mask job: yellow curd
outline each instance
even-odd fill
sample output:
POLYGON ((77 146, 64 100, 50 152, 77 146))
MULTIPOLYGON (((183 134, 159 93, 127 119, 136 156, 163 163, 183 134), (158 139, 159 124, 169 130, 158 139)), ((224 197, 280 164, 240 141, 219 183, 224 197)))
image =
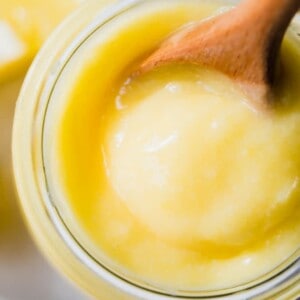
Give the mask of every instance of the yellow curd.
POLYGON ((45 124, 45 163, 49 189, 66 223, 77 239, 94 257, 119 273, 167 289, 197 290, 230 287, 249 282, 273 270, 298 249, 300 242, 300 62, 300 50, 292 36, 286 36, 282 50, 282 73, 275 89, 276 104, 269 113, 258 112, 248 105, 244 95, 228 77, 215 71, 192 65, 174 65, 161 68, 132 80, 130 75, 137 65, 168 35, 186 23, 216 14, 229 8, 207 2, 176 1, 151 1, 136 6, 109 22, 95 38, 88 40, 75 54, 64 69, 53 93, 45 124))

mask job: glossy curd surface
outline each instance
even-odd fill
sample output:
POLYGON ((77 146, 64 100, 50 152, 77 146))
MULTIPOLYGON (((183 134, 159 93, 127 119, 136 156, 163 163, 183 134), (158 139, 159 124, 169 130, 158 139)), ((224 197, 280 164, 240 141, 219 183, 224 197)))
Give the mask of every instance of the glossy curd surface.
POLYGON ((282 73, 274 90, 276 103, 269 113, 258 112, 250 106, 241 91, 228 77, 213 70, 191 65, 177 65, 167 66, 136 78, 130 77, 139 62, 145 57, 168 35, 186 23, 219 13, 230 8, 220 5, 190 0, 166 2, 150 1, 136 6, 113 19, 76 51, 62 73, 52 94, 45 123, 44 154, 49 191, 68 227, 79 242, 97 259, 119 274, 168 290, 193 290, 226 288, 246 283, 270 272, 298 249, 300 242, 300 87, 300 49, 292 33, 285 38, 281 55, 282 73))

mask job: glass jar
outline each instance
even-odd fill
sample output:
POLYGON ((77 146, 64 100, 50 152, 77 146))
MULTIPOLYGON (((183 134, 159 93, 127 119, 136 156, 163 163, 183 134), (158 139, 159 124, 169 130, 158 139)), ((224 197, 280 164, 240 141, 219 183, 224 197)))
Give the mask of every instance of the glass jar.
MULTIPOLYGON (((41 249, 58 268, 87 292, 98 299, 139 299, 156 300, 189 299, 295 299, 300 296, 300 249, 274 270, 261 278, 243 285, 224 290, 215 290, 195 292, 181 291, 173 293, 158 289, 148 284, 122 276, 110 270, 105 264, 98 261, 76 240, 76 233, 71 232, 61 214, 60 209, 48 188, 43 152, 45 123, 49 103, 59 77, 71 59, 85 43, 100 31, 104 25, 136 6, 152 0, 128 0, 113 3, 109 0, 101 1, 90 1, 62 24, 45 45, 38 55, 27 76, 17 104, 14 127, 13 140, 13 159, 16 182, 22 208, 26 219, 33 236, 41 249)), ((300 16, 297 16, 290 28, 289 32, 300 46, 300 16)))

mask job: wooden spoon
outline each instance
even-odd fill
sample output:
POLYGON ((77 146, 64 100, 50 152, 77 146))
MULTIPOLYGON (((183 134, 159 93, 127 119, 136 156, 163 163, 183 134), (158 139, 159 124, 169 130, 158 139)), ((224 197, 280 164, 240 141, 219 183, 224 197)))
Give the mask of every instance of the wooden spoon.
POLYGON ((230 76, 240 84, 249 98, 250 102, 256 106, 263 107, 268 107, 271 101, 270 93, 271 88, 274 83, 277 63, 276 63, 283 36, 292 18, 300 7, 300 0, 245 0, 234 9, 208 20, 187 26, 163 42, 155 52, 140 65, 139 73, 147 72, 158 66, 173 62, 187 62, 212 67, 230 76))

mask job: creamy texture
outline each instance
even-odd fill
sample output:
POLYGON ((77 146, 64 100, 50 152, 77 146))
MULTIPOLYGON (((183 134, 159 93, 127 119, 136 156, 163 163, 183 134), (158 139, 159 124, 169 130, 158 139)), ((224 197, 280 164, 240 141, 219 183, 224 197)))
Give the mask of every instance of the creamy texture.
POLYGON ((45 154, 49 187, 68 225, 81 243, 96 257, 118 272, 165 289, 204 289, 230 287, 255 279, 276 267, 297 250, 300 242, 300 154, 300 90, 299 86, 300 66, 300 50, 292 38, 285 40, 282 53, 283 73, 275 90, 277 103, 268 114, 257 112, 249 106, 241 91, 229 78, 215 71, 189 65, 168 66, 134 79, 129 78, 134 66, 166 36, 186 23, 216 13, 220 8, 206 2, 201 6, 197 1, 162 3, 154 1, 135 8, 111 21, 76 53, 62 74, 50 101, 46 127, 45 154))
POLYGON ((122 92, 122 96, 117 97, 114 107, 106 112, 103 127, 105 133, 103 149, 108 179, 122 202, 137 219, 159 237, 193 247, 218 246, 222 245, 236 247, 255 242, 291 215, 299 203, 300 156, 295 149, 299 149, 300 143, 297 139, 299 131, 292 119, 274 115, 268 116, 254 112, 242 102, 243 96, 228 79, 221 75, 189 66, 173 68, 169 67, 164 71, 158 71, 143 78, 137 79, 122 92), (286 146, 293 139, 293 147, 286 146))

